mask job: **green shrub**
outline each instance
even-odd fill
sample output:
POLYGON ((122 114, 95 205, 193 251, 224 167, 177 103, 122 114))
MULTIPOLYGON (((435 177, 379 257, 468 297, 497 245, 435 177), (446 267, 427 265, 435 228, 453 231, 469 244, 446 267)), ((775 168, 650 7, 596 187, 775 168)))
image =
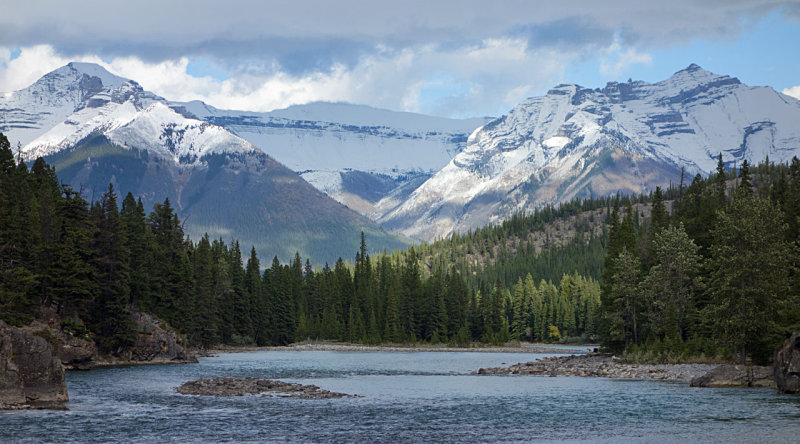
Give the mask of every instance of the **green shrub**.
POLYGON ((61 330, 75 337, 89 339, 89 331, 83 323, 79 321, 74 321, 71 319, 66 319, 61 322, 61 330))

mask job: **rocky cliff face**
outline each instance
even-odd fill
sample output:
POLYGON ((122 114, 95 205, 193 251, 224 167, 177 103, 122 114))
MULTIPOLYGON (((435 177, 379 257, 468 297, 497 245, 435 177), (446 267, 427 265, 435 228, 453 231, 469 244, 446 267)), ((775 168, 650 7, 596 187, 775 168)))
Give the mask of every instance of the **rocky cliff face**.
POLYGON ((776 350, 774 358, 774 378, 778 389, 786 393, 800 394, 800 332, 795 332, 782 346, 776 350))
POLYGON ((45 334, 39 335, 25 329, 11 327, 0 321, 0 409, 36 408, 56 406, 68 400, 64 369, 45 334))
POLYGON ((135 362, 149 362, 153 363, 174 362, 197 362, 196 358, 190 355, 181 338, 171 329, 162 327, 161 321, 146 313, 135 312, 133 316, 138 330, 138 337, 136 345, 126 353, 128 360, 135 362))

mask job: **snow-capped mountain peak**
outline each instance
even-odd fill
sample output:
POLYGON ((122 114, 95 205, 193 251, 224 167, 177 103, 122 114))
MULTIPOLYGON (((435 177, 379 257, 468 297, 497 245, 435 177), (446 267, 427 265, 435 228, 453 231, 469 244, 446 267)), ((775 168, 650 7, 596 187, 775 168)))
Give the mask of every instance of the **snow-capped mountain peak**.
POLYGON ((222 128, 197 119, 188 118, 174 111, 166 100, 145 90, 136 82, 111 74, 99 65, 73 62, 49 73, 29 87, 11 94, 4 102, 0 98, 0 107, 8 110, 2 130, 13 140, 23 143, 22 155, 30 159, 49 155, 73 147, 91 135, 103 135, 118 146, 156 152, 184 164, 196 163, 205 155, 226 152, 245 152, 257 150, 252 144, 222 128))
POLYGON ((727 163, 758 162, 768 156, 773 161, 785 161, 800 153, 800 101, 786 97, 767 87, 748 87, 733 77, 711 73, 693 64, 662 81, 652 84, 640 81, 610 82, 603 88, 591 89, 572 84, 561 84, 551 89, 546 95, 525 100, 506 114, 488 123, 471 135, 464 150, 445 167, 411 194, 407 200, 380 219, 385 225, 409 236, 428 240, 501 220, 516 211, 528 211, 547 204, 617 192, 638 193, 677 182, 682 167, 689 176, 714 169, 718 153, 727 163))

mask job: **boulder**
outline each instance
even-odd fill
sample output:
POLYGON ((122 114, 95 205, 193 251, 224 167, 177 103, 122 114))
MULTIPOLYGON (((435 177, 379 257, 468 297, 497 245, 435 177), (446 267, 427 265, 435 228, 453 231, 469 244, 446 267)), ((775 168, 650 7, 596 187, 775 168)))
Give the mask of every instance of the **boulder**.
POLYGON ((720 365, 703 375, 692 379, 690 385, 693 387, 762 387, 775 388, 775 382, 772 368, 767 366, 757 366, 729 365, 720 365))
POLYGON ((774 379, 778 389, 782 392, 796 394, 800 393, 800 332, 795 332, 791 336, 783 345, 775 351, 774 358, 774 379))
POLYGON ((48 334, 37 334, 29 330, 8 326, 0 320, 0 408, 20 408, 44 406, 57 406, 68 400, 64 368, 53 350, 48 334))

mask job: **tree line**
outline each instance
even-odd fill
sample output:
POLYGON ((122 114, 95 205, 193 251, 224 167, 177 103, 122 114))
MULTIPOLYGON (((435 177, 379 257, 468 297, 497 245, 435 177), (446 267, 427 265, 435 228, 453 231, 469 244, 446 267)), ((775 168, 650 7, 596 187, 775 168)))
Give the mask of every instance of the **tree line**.
POLYGON ((465 345, 475 341, 502 343, 513 337, 554 341, 565 335, 596 334, 599 288, 596 282, 576 275, 564 275, 559 287, 547 280, 534 285, 532 275, 507 288, 498 281, 472 289, 454 266, 428 264, 411 248, 397 254, 369 254, 364 236, 352 264, 340 259, 332 266, 315 267, 298 255, 284 265, 275 257, 269 267, 263 267, 254 248, 245 256, 237 242, 205 237, 195 243, 186 237, 180 220, 168 199, 146 213, 141 201, 129 193, 121 200, 112 185, 96 202, 87 202, 80 191, 59 182, 55 170, 39 157, 29 169, 24 161, 14 158, 7 138, 0 136, 0 317, 11 324, 25 324, 44 310, 52 309, 63 319, 62 326, 70 332, 92 336, 104 352, 114 353, 133 343, 137 335, 129 311, 140 310, 153 313, 198 345, 233 344, 280 345, 307 338, 340 340, 365 343, 446 342, 465 345))

